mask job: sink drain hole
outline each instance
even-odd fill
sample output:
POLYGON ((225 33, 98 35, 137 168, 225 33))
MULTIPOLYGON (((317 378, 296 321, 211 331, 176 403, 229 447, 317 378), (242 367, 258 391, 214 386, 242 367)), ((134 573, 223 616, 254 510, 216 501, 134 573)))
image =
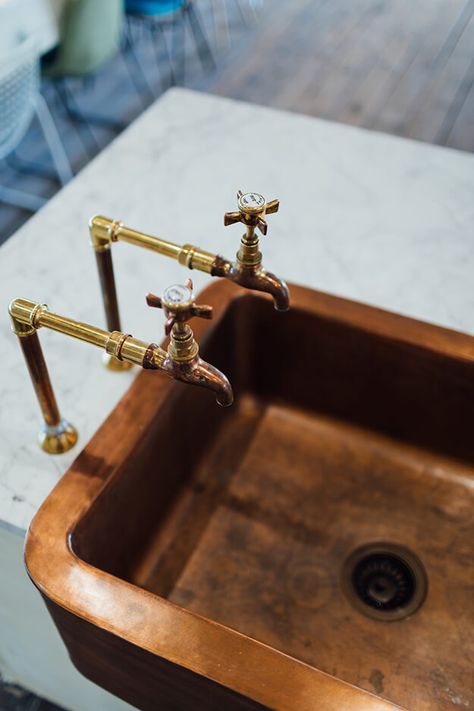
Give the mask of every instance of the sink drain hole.
POLYGON ((385 543, 373 543, 356 549, 345 562, 343 574, 343 587, 351 603, 360 611, 368 616, 378 620, 400 620, 414 613, 425 599, 427 590, 427 577, 421 561, 409 550, 401 546, 385 543))

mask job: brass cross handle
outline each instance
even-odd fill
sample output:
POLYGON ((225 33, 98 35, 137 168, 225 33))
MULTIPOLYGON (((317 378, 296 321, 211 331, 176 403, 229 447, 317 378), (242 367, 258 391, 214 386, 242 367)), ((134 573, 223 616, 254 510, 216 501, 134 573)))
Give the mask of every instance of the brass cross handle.
POLYGON ((211 319, 213 314, 213 307, 206 305, 197 305, 194 301, 192 279, 187 279, 184 285, 179 284, 171 285, 164 290, 162 296, 160 297, 150 293, 146 295, 146 301, 149 307, 162 308, 167 319, 165 325, 165 334, 169 335, 175 323, 184 323, 193 317, 198 317, 207 319, 211 319))
POLYGON ((261 194, 253 192, 244 193, 239 190, 237 194, 238 206, 238 211, 225 213, 224 218, 224 225, 226 226, 240 222, 248 226, 257 227, 266 236, 268 225, 265 219, 265 215, 277 212, 279 208, 279 200, 277 199, 267 202, 261 194))

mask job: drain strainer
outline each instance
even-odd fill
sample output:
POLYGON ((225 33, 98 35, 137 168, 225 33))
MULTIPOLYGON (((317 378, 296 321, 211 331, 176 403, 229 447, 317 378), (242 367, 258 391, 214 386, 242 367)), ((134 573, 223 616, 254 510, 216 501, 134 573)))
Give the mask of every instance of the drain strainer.
POLYGON ((425 599, 427 590, 427 577, 423 566, 419 559, 408 549, 394 544, 384 543, 374 543, 358 547, 345 562, 343 572, 343 584, 344 590, 351 603, 360 611, 373 619, 391 621, 403 619, 412 614, 418 609, 425 599))

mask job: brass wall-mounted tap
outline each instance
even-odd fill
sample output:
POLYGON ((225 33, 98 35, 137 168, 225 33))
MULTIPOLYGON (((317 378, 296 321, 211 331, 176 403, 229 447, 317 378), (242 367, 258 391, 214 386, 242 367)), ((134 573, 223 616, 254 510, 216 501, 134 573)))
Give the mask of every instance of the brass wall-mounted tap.
MULTIPOLYGON (((126 227, 122 222, 101 216, 96 216, 91 219, 89 226, 92 245, 95 251, 101 285, 108 329, 113 330, 120 330, 120 319, 111 252, 111 243, 121 241, 146 248, 177 260, 181 264, 191 269, 197 269, 212 275, 229 279, 244 287, 268 293, 273 296, 276 310, 285 311, 289 308, 289 292, 286 283, 274 275, 264 270, 262 266, 262 255, 259 249, 259 239, 256 229, 260 230, 263 234, 267 233, 266 215, 277 212, 279 208, 279 200, 273 200, 267 203, 264 197, 257 193, 243 193, 239 191, 237 195, 238 203, 238 212, 225 213, 224 222, 225 226, 239 222, 243 223, 246 229, 234 262, 189 244, 179 245, 126 227)), ((109 367, 116 369, 124 368, 124 364, 112 358, 108 362, 109 367)))
POLYGON ((189 279, 185 286, 179 285, 168 287, 160 298, 149 294, 147 298, 148 305, 162 307, 167 315, 166 332, 171 337, 167 352, 155 343, 146 343, 118 330, 108 331, 49 312, 46 305, 20 298, 13 300, 9 307, 13 331, 18 337, 34 387, 44 420, 39 436, 40 446, 50 454, 62 453, 72 448, 77 440, 77 431, 60 414, 37 333, 39 327, 45 327, 101 347, 118 361, 138 365, 146 369, 159 370, 178 380, 210 389, 215 393, 217 402, 223 406, 230 406, 234 400, 230 383, 224 374, 200 358, 198 345, 187 322, 193 316, 212 318, 212 307, 195 305, 192 291, 192 284, 189 279))
POLYGON ((275 309, 279 311, 286 311, 289 307, 289 291, 285 282, 271 273, 264 270, 262 266, 262 254, 259 249, 259 239, 256 228, 266 235, 268 226, 264 216, 277 212, 279 208, 279 201, 275 199, 267 203, 262 195, 255 193, 244 193, 239 190, 237 194, 238 204, 238 211, 225 213, 224 218, 225 227, 238 222, 245 224, 246 231, 241 238, 240 248, 237 253, 235 263, 218 256, 213 274, 230 279, 243 287, 271 294, 274 300, 275 309))

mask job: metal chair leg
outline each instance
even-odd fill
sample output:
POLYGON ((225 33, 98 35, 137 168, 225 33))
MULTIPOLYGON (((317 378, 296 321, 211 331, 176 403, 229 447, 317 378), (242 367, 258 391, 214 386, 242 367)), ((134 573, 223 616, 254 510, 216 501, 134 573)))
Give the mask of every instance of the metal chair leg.
POLYGON ((62 185, 65 185, 73 176, 72 170, 52 116, 42 95, 38 94, 36 101, 36 114, 38 118, 51 154, 58 176, 62 185))
POLYGON ((236 0, 239 11, 243 21, 245 25, 250 26, 256 22, 258 18, 257 15, 255 2, 252 0, 236 0))
POLYGON ((95 137, 91 128, 86 121, 78 122, 73 111, 71 114, 71 102, 73 102, 73 97, 69 95, 65 77, 63 77, 54 82, 57 94, 61 102, 66 113, 75 125, 79 124, 83 127, 84 131, 87 135, 87 142, 89 146, 85 142, 82 131, 77 130, 77 133, 84 146, 86 153, 90 155, 88 148, 92 149, 92 156, 96 155, 100 150, 100 147, 95 137))
POLYGON ((213 19, 215 43, 219 50, 228 50, 231 45, 228 16, 225 0, 212 0, 212 7, 211 5, 213 19))
POLYGON ((193 0, 188 0, 187 4, 184 7, 184 12, 187 13, 191 30, 196 44, 196 49, 202 66, 205 71, 207 69, 212 70, 216 69, 216 62, 209 43, 204 31, 199 15, 198 11, 193 0))
POLYGON ((57 179, 57 175, 56 171, 50 169, 41 163, 37 162, 24 160, 21 156, 17 155, 16 149, 9 154, 9 155, 4 158, 6 164, 13 170, 19 173, 31 175, 42 178, 53 180, 57 179))
MULTIPOLYGON (((35 99, 35 111, 56 170, 56 175, 63 187, 74 176, 68 159, 55 124, 44 97, 39 93, 35 99)), ((25 210, 35 212, 45 205, 48 199, 13 188, 1 186, 0 191, 0 200, 25 210)))
POLYGON ((163 47, 169 71, 165 81, 163 80, 163 76, 161 73, 161 82, 162 90, 164 91, 172 86, 176 85, 176 80, 174 74, 174 69, 172 59, 170 55, 164 30, 162 24, 159 22, 154 22, 150 29, 154 47, 157 66, 161 66, 162 53, 160 53, 160 47, 163 47))
POLYGON ((184 86, 186 75, 185 63, 186 65, 186 51, 185 34, 184 13, 182 9, 181 11, 175 13, 172 20, 171 60, 173 65, 173 71, 176 84, 184 86))
POLYGON ((124 42, 121 55, 126 66, 130 78, 139 96, 143 106, 145 108, 154 100, 155 96, 153 91, 149 83, 135 48, 132 26, 131 20, 127 17, 125 21, 124 42), (137 71, 137 77, 130 66, 127 60, 128 55, 137 71), (142 100, 145 95, 145 101, 142 100))
MULTIPOLYGON (((95 114, 86 113, 81 111, 70 93, 66 88, 63 94, 63 100, 68 115, 73 121, 87 125, 94 125, 98 127, 120 132, 126 128, 126 123, 95 114)), ((90 77, 84 77, 84 85, 92 86, 95 80, 90 77)), ((64 77, 64 82, 67 80, 64 77)))
POLYGON ((12 188, 0 186, 0 201, 31 212, 35 212, 45 205, 48 199, 31 194, 12 188))

